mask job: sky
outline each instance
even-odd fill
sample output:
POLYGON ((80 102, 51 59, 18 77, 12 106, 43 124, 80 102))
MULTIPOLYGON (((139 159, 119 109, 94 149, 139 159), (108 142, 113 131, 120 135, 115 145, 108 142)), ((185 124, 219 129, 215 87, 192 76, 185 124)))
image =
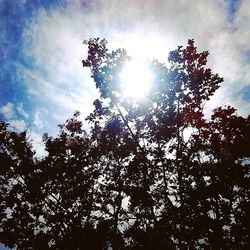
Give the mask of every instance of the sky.
POLYGON ((83 40, 93 37, 107 38, 109 49, 125 48, 131 57, 157 58, 162 62, 166 62, 169 51, 175 49, 180 45, 186 46, 188 39, 193 38, 199 51, 208 50, 210 54, 208 60, 208 65, 225 80, 207 106, 208 110, 220 105, 232 105, 238 109, 238 115, 247 116, 250 112, 250 0, 118 0, 0 0, 0 65, 0 119, 8 121, 15 130, 20 131, 27 129, 38 156, 42 156, 44 152, 41 139, 44 131, 55 136, 58 130, 57 124, 62 123, 73 114, 76 109, 82 113, 82 119, 93 110, 93 101, 98 98, 98 94, 88 69, 83 69, 81 61, 87 56, 87 51, 83 44, 83 40))

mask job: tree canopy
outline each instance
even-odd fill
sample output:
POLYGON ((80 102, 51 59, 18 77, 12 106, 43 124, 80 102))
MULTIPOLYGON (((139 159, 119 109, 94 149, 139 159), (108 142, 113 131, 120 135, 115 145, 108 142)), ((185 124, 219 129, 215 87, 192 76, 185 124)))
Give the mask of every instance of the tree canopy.
POLYGON ((249 177, 250 155, 250 116, 245 118, 237 115, 236 109, 230 106, 216 108, 209 119, 205 117, 204 107, 224 80, 206 66, 208 51, 198 52, 193 40, 189 40, 185 48, 181 46, 169 53, 167 65, 156 60, 152 60, 149 65, 155 75, 151 88, 143 99, 123 98, 119 75, 124 65, 131 59, 123 49, 108 51, 106 39, 93 38, 84 42, 88 49, 88 57, 82 61, 84 67, 90 68, 91 76, 100 92, 100 98, 94 101, 94 110, 86 119, 91 129, 85 130, 77 112, 63 124, 59 124, 59 133, 55 138, 45 134, 43 138, 47 154, 38 160, 27 137, 27 132, 18 133, 11 130, 8 123, 3 120, 0 124, 0 241, 10 248, 15 246, 19 249, 186 249, 249 249, 249 177))

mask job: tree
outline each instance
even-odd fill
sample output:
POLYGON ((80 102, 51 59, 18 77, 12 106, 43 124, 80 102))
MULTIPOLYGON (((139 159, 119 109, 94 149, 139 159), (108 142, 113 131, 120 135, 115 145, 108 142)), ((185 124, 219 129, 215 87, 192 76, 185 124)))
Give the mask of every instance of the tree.
POLYGON ((247 249, 249 245, 248 223, 249 198, 250 116, 246 118, 237 115, 236 110, 231 107, 220 107, 215 110, 209 120, 204 117, 204 105, 219 87, 223 79, 206 67, 208 51, 198 53, 193 40, 189 40, 186 49, 180 46, 169 54, 169 67, 154 59, 149 65, 155 73, 154 84, 143 100, 121 97, 122 87, 119 80, 119 75, 125 63, 130 60, 125 50, 120 49, 109 52, 106 40, 96 38, 84 42, 88 47, 88 56, 83 62, 83 67, 89 67, 96 86, 100 91, 100 99, 94 100, 94 110, 86 119, 91 127, 89 132, 82 130, 82 122, 78 120, 79 112, 59 126, 60 130, 58 136, 54 138, 44 135, 44 140, 48 154, 41 160, 36 159, 25 133, 11 132, 5 122, 1 122, 0 133, 1 146, 0 150, 1 170, 1 224, 0 241, 11 247, 15 245, 22 249, 87 249, 109 249, 188 249, 208 247, 212 249, 247 249))

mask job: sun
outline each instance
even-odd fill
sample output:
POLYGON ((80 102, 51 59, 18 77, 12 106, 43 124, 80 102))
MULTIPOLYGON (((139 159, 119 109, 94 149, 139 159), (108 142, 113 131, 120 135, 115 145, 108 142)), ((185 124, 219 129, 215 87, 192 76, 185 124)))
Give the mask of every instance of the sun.
POLYGON ((154 76, 153 72, 152 72, 147 64, 142 62, 143 61, 136 60, 132 60, 127 63, 124 68, 120 74, 122 92, 125 97, 141 98, 145 97, 145 96, 150 89, 154 76))

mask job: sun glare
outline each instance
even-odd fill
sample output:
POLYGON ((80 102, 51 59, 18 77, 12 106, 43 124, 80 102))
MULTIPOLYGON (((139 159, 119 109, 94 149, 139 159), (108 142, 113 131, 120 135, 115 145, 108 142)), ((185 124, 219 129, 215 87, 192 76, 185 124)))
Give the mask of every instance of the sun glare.
POLYGON ((154 77, 153 73, 148 66, 144 63, 139 61, 134 60, 129 62, 127 62, 129 63, 125 66, 120 75, 123 94, 124 96, 128 97, 143 98, 149 90, 151 86, 154 77))

